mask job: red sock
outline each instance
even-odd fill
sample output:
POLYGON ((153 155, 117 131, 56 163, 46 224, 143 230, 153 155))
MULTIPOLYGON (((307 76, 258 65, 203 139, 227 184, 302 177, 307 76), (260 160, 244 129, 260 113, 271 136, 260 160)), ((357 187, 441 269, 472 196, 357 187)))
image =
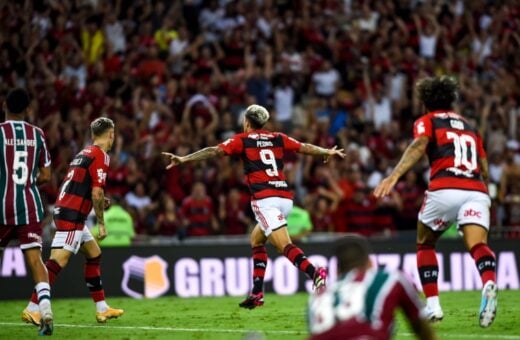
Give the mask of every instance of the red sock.
POLYGON ((477 268, 480 274, 483 286, 487 281, 496 282, 496 260, 495 255, 492 251, 487 244, 479 243, 471 248, 470 252, 472 256, 475 261, 477 268))
MULTIPOLYGON (((51 286, 55 283, 56 278, 62 269, 61 266, 54 260, 50 259, 48 260, 47 260, 45 265, 46 265, 48 273, 49 281, 49 285, 51 286)), ((31 301, 34 303, 38 304, 38 297, 36 291, 33 290, 32 296, 31 297, 31 301)))
POLYGON ((423 288, 423 291, 426 297, 438 296, 438 288, 437 281, 439 269, 436 255, 434 246, 427 245, 417 244, 417 265, 421 283, 423 288))
POLYGON ((263 291, 263 285, 265 273, 267 265, 267 258, 268 260, 267 252, 265 246, 258 246, 252 248, 252 256, 254 265, 253 274, 253 286, 252 293, 257 294, 263 291))
POLYGON ((284 249, 284 256, 288 258, 299 270, 305 273, 312 279, 314 276, 315 271, 315 267, 309 262, 307 258, 304 254, 302 250, 293 244, 288 244, 284 249))
POLYGON ((87 259, 84 268, 84 272, 85 280, 91 296, 94 302, 97 302, 105 300, 104 290, 101 281, 100 264, 101 254, 97 258, 87 259))

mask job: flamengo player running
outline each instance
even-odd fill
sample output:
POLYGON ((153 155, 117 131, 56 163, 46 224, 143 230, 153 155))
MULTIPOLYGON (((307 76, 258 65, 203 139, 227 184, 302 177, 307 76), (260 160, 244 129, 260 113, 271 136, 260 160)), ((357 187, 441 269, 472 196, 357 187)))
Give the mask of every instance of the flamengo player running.
POLYGON ((235 136, 216 146, 208 147, 196 152, 182 157, 168 153, 162 153, 172 160, 167 169, 183 163, 202 160, 218 156, 231 155, 240 155, 244 164, 244 171, 252 196, 251 205, 258 223, 251 234, 251 242, 254 266, 253 275, 253 288, 251 293, 244 301, 240 303, 240 307, 251 309, 263 305, 263 282, 268 259, 265 244, 268 240, 282 253, 301 271, 305 273, 313 280, 315 290, 320 293, 325 287, 325 282, 327 274, 325 268, 315 268, 308 260, 301 249, 292 244, 286 228, 286 218, 293 206, 292 195, 285 180, 283 169, 283 160, 285 151, 293 151, 305 154, 324 156, 326 162, 330 156, 336 156, 344 157, 343 149, 326 149, 311 144, 301 143, 281 133, 267 131, 262 129, 269 119, 269 113, 264 107, 257 105, 251 105, 246 110, 243 125, 244 132, 235 136))
MULTIPOLYGON (((110 308, 105 301, 104 291, 102 286, 100 269, 101 251, 89 230, 84 224, 88 214, 93 206, 99 227, 98 239, 103 240, 107 235, 104 224, 104 211, 105 205, 104 188, 110 159, 107 153, 111 148, 114 140, 114 123, 110 119, 102 117, 93 121, 90 127, 93 140, 93 145, 87 147, 77 154, 71 163, 66 177, 60 188, 60 193, 54 209, 54 220, 57 230, 52 243, 50 258, 46 263, 49 274, 49 279, 51 286, 59 273, 67 264, 71 256, 80 250, 85 255, 86 261, 84 268, 85 280, 91 296, 96 304, 96 321, 103 323, 108 319, 120 317, 124 310, 110 308)), ((35 304, 37 298, 33 292, 31 301, 22 314, 23 321, 39 324, 40 316, 35 304)))
POLYGON ((438 275, 438 264, 435 252, 435 244, 440 236, 454 220, 463 233, 464 244, 474 259, 483 284, 482 297, 479 315, 479 322, 482 327, 489 327, 495 318, 497 305, 496 264, 495 256, 486 243, 490 220, 490 201, 486 184, 488 177, 488 164, 481 137, 473 127, 461 116, 453 111, 453 105, 457 98, 458 85, 453 78, 443 76, 439 78, 426 78, 417 83, 418 94, 428 113, 417 120, 414 125, 414 141, 409 145, 398 164, 390 175, 381 182, 374 192, 376 198, 388 195, 400 177, 404 174, 427 152, 431 167, 430 181, 418 219, 417 250, 417 262, 420 278, 427 301, 426 311, 433 322, 443 319, 443 313, 439 302, 437 281, 438 275))
POLYGON ((40 312, 43 320, 39 333, 41 335, 51 335, 53 331, 53 317, 50 300, 50 290, 48 274, 42 260, 41 253, 42 242, 41 235, 42 231, 41 222, 44 214, 44 210, 37 184, 50 180, 50 168, 51 160, 42 130, 24 121, 25 112, 29 110, 30 101, 26 91, 22 89, 13 89, 7 95, 3 108, 6 115, 6 121, 0 124, 0 196, 2 200, 0 210, 0 259, 4 248, 11 239, 18 239, 28 265, 31 270, 35 284, 35 291, 34 308, 40 312))
POLYGON ((312 340, 336 339, 390 339, 392 335, 396 310, 401 309, 419 339, 427 340, 435 338, 430 325, 421 315, 421 304, 416 290, 405 278, 402 274, 396 271, 388 271, 372 267, 369 257, 369 245, 364 237, 350 234, 337 242, 334 253, 338 260, 338 281, 322 294, 310 297, 308 309, 308 322, 312 340))

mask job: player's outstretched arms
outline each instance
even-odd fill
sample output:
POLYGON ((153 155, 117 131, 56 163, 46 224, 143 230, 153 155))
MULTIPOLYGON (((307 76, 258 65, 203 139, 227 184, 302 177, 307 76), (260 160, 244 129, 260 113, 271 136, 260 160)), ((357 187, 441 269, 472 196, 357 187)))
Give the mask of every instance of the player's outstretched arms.
POLYGON ((218 146, 211 146, 213 147, 208 147, 187 155, 185 156, 178 156, 174 154, 166 152, 162 152, 162 154, 170 158, 170 164, 165 169, 169 169, 175 166, 185 163, 190 162, 194 162, 216 157, 219 157, 225 155, 225 152, 218 146))
POLYGON ((401 176, 407 172, 415 163, 421 159, 425 152, 429 141, 428 137, 422 136, 415 139, 407 148, 404 153, 399 162, 390 175, 383 180, 376 188, 373 193, 376 198, 387 196, 393 189, 395 185, 401 176))
POLYGON ((344 153, 344 149, 337 149, 337 145, 329 149, 320 147, 312 144, 306 143, 302 143, 302 144, 298 152, 304 154, 312 155, 317 156, 324 156, 324 163, 328 162, 331 156, 338 156, 343 158, 347 155, 344 153))

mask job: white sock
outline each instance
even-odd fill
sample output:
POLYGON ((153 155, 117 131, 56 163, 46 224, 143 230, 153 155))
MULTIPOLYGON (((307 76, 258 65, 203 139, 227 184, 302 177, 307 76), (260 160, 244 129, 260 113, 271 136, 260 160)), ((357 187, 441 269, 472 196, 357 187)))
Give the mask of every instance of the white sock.
POLYGON ((34 312, 39 311, 39 305, 31 301, 30 301, 27 307, 27 308, 30 312, 34 312))
POLYGON ((105 300, 100 301, 96 302, 96 311, 99 312, 103 312, 107 310, 109 306, 108 305, 105 300))
POLYGON ((439 297, 437 296, 431 296, 433 297, 428 297, 426 300, 427 305, 429 308, 436 309, 440 308, 440 304, 439 297))
POLYGON ((35 288, 38 298, 40 311, 50 308, 50 298, 51 296, 50 291, 50 287, 49 283, 45 282, 40 282, 36 284, 35 288))

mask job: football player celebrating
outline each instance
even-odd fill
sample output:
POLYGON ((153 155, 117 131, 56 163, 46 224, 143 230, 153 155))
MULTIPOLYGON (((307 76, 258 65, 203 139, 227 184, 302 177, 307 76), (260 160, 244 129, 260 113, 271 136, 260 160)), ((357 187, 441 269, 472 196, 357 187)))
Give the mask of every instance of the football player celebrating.
POLYGON ((458 84, 453 78, 446 76, 435 78, 427 78, 420 80, 417 84, 418 95, 428 113, 419 118, 414 124, 414 139, 391 174, 380 183, 373 193, 377 198, 388 195, 399 179, 403 175, 426 153, 431 166, 430 181, 418 219, 417 248, 417 262, 420 278, 427 301, 426 311, 431 321, 439 321, 444 317, 439 300, 437 283, 438 273, 438 264, 435 252, 435 245, 440 235, 455 221, 463 234, 464 243, 474 259, 483 284, 482 297, 479 314, 479 322, 482 327, 489 327, 495 318, 497 304, 496 265, 495 255, 486 243, 490 221, 490 199, 487 188, 488 174, 488 164, 481 137, 465 118, 453 111, 454 104, 458 96, 458 84))
POLYGON ((307 274, 309 278, 313 280, 315 292, 319 292, 325 289, 327 271, 323 268, 317 268, 310 263, 301 249, 292 243, 286 228, 286 218, 293 206, 293 196, 285 179, 283 171, 283 161, 285 152, 292 151, 310 155, 323 156, 326 162, 331 156, 344 157, 343 149, 332 148, 328 149, 305 143, 300 142, 282 133, 268 131, 263 129, 269 118, 269 113, 264 107, 257 105, 251 105, 246 110, 243 122, 243 133, 238 134, 216 146, 208 147, 183 157, 168 153, 162 153, 170 158, 170 162, 166 169, 188 162, 199 161, 214 157, 228 155, 240 155, 243 161, 245 176, 251 192, 251 206, 258 223, 253 230, 251 236, 251 242, 254 266, 253 273, 253 287, 251 292, 245 300, 238 306, 250 309, 264 305, 263 284, 268 259, 265 245, 267 241, 271 242, 279 252, 284 254, 299 270, 307 274))

